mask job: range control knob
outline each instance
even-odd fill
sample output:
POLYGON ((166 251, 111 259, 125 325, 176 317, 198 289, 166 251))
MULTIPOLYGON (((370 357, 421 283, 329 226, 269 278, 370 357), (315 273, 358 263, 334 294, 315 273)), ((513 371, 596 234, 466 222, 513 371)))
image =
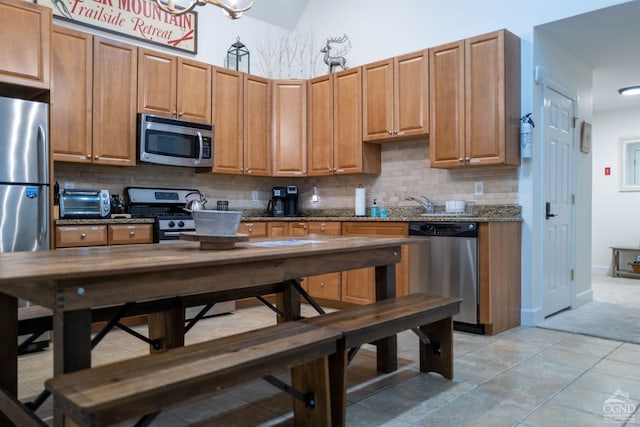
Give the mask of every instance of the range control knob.
POLYGON ((182 228, 182 227, 186 226, 185 225, 184 221, 180 220, 178 223, 178 226, 182 228))
POLYGON ((175 223, 172 219, 170 222, 169 220, 168 226, 171 228, 175 227, 175 223))

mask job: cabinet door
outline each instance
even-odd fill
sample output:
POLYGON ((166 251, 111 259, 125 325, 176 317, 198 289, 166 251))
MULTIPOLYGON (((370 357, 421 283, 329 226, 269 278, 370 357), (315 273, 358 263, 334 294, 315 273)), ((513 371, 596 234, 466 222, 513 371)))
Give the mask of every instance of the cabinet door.
POLYGON ((304 222, 292 222, 290 223, 289 224, 289 230, 288 235, 293 236, 304 236, 308 234, 308 223, 304 222))
POLYGON ((136 108, 137 68, 137 48, 128 44, 94 36, 93 124, 93 163, 123 166, 134 166, 136 158, 135 152, 136 144, 136 108))
POLYGON ((390 138, 393 134, 394 125, 393 120, 393 59, 388 59, 363 66, 363 117, 364 141, 372 141, 386 139, 390 138))
POLYGON ((71 162, 90 163, 92 159, 92 105, 93 65, 93 36, 86 33, 54 25, 52 35, 52 83, 50 109, 50 138, 54 160, 71 162))
POLYGON ((175 56, 140 48, 138 52, 138 112, 177 117, 176 106, 177 57, 175 56))
POLYGON ((333 82, 331 74, 308 80, 308 157, 308 172, 309 176, 315 176, 332 175, 334 171, 334 147, 333 126, 334 122, 333 109, 334 105, 333 92, 333 82))
POLYGON ((110 224, 107 231, 108 243, 110 245, 134 244, 137 243, 153 243, 153 224, 110 224))
MULTIPOLYGON (((343 301, 359 304, 366 304, 375 301, 375 268, 365 268, 363 269, 351 270, 342 273, 342 297, 343 301)), ((375 236, 404 237, 408 236, 408 223, 394 222, 342 222, 342 234, 354 236, 375 236)), ((396 265, 396 294, 400 295, 408 291, 408 257, 403 249, 401 262, 396 265)))
POLYGON ((56 248, 88 246, 96 246, 107 245, 107 225, 87 225, 83 226, 55 226, 55 240, 56 248))
POLYGON ((465 151, 470 165, 519 164, 519 149, 518 120, 520 108, 520 91, 519 87, 520 77, 520 43, 517 37, 506 31, 498 31, 465 40, 465 98, 465 151))
POLYGON ((329 235, 341 235, 341 222, 321 222, 313 221, 308 223, 308 234, 329 235))
POLYGON ((0 40, 2 40, 2 47, 0 51, 0 82, 44 89, 50 89, 50 68, 52 12, 50 8, 24 1, 16 0, 0 0, 0 40))
POLYGON ((229 174, 243 174, 243 75, 239 72, 222 68, 213 67, 212 72, 212 109, 215 139, 214 144, 214 160, 213 172, 229 174))
POLYGON ((464 142, 464 104, 465 100, 464 91, 464 40, 429 49, 429 56, 430 134, 429 151, 430 149, 430 167, 438 167, 447 168, 464 166, 465 151, 464 142))
MULTIPOLYGON (((305 278, 307 290, 312 297, 340 301, 342 297, 342 272, 337 272, 313 276, 305 278)), ((308 234, 313 235, 341 235, 341 222, 319 222, 313 221, 308 223, 308 234)))
POLYGON ((428 50, 423 50, 394 58, 394 130, 398 132, 396 136, 404 138, 428 134, 429 105, 428 86, 428 50))
POLYGON ((269 79, 245 74, 244 79, 244 174, 259 176, 271 176, 271 88, 269 79))
POLYGON ((212 87, 211 66, 207 64, 186 58, 178 57, 177 66, 177 95, 176 99, 177 105, 178 118, 183 119, 207 123, 211 123, 211 101, 212 87))
POLYGON ((289 235, 289 229, 288 222, 268 222, 267 227, 267 237, 283 237, 289 235))
POLYGON ((306 125, 306 86, 304 81, 296 80, 278 80, 273 82, 273 176, 306 176, 306 165, 307 161, 306 148, 307 144, 306 125))
POLYGON ((334 106, 333 110, 334 128, 333 144, 334 158, 334 174, 364 173, 379 174, 381 170, 381 148, 379 144, 362 143, 362 69, 357 67, 334 74, 334 106))

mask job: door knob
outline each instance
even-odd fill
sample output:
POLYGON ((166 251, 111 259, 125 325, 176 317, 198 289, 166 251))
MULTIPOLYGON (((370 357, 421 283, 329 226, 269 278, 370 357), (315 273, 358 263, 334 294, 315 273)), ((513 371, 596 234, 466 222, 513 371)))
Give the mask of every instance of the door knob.
POLYGON ((548 219, 556 216, 556 214, 551 213, 551 207, 550 202, 546 202, 545 207, 545 219, 549 220, 548 219))

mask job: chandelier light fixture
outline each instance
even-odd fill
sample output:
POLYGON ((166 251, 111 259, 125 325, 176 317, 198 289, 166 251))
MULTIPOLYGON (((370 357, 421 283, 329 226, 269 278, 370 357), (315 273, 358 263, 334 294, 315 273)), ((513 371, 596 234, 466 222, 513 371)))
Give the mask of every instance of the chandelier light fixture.
POLYGON ((207 4, 211 4, 222 8, 225 15, 231 19, 237 19, 241 17, 243 13, 249 10, 253 5, 252 1, 248 6, 241 8, 237 8, 237 0, 229 0, 228 4, 221 0, 192 0, 186 8, 178 10, 175 6, 175 0, 167 0, 166 3, 161 0, 154 0, 159 9, 169 14, 177 16, 178 15, 182 15, 189 12, 195 8, 195 6, 203 6, 207 4))

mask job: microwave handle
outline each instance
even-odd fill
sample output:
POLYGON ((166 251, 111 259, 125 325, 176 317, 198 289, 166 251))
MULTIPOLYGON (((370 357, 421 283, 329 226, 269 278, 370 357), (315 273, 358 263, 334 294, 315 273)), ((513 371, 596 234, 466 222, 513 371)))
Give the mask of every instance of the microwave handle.
POLYGON ((198 165, 203 159, 203 154, 204 146, 203 139, 202 135, 200 131, 196 131, 198 137, 199 143, 199 154, 197 162, 198 165))

